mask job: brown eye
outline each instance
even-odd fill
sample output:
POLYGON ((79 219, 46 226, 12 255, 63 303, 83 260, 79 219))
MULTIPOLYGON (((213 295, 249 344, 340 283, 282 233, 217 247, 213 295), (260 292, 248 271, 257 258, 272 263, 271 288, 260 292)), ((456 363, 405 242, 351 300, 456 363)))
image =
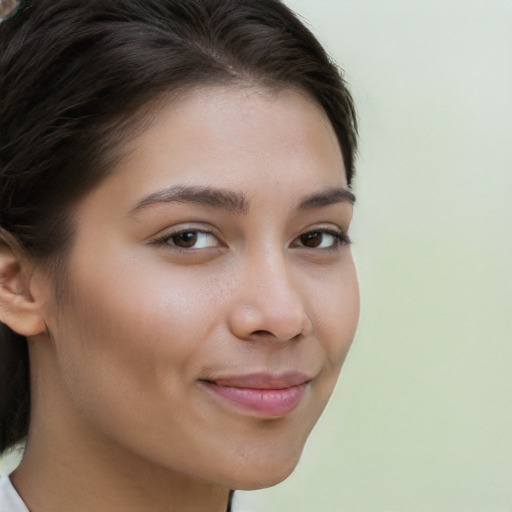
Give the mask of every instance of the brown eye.
POLYGON ((198 231, 186 231, 188 232, 183 232, 173 235, 170 237, 172 241, 173 245, 184 248, 190 248, 194 246, 197 242, 198 238, 198 231))
POLYGON ((328 250, 329 249, 333 250, 341 248, 343 245, 347 245, 351 243, 347 234, 341 231, 328 229, 318 229, 316 230, 308 231, 299 236, 292 246, 310 249, 328 250))
POLYGON ((177 249, 189 249, 193 250, 202 249, 206 249, 215 247, 219 247, 220 243, 217 237, 211 233, 205 231, 192 229, 186 229, 188 230, 179 231, 163 236, 155 241, 155 245, 164 245, 174 247, 177 249))
POLYGON ((300 243, 304 246, 310 248, 314 248, 318 247, 322 244, 324 233, 317 231, 313 231, 304 234, 299 237, 300 243))

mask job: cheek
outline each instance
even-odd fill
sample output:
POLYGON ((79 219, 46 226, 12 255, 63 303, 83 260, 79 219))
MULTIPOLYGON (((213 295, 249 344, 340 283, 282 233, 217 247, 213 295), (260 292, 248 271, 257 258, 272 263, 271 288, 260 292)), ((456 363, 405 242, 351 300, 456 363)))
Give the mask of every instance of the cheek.
POLYGON ((321 342, 329 363, 335 372, 339 372, 355 335, 359 319, 360 305, 359 289, 356 272, 351 257, 339 272, 322 282, 312 307, 314 318, 312 319, 318 338, 321 342))
POLYGON ((199 425, 209 424, 200 409, 189 410, 190 401, 197 399, 195 379, 208 354, 216 352, 210 340, 222 314, 215 307, 216 298, 205 294, 200 278, 194 283, 192 274, 182 271, 171 275, 168 265, 165 272, 156 264, 147 266, 118 258, 116 267, 91 273, 88 265, 74 265, 68 299, 50 328, 55 340, 57 370, 64 393, 66 412, 79 420, 80 428, 101 439, 112 439, 148 460, 157 460, 170 467, 179 459, 181 465, 183 446, 193 447, 201 444, 202 450, 215 449, 215 440, 197 432, 199 425), (175 411, 189 411, 179 415, 175 411))
POLYGON ((182 273, 167 277, 152 266, 136 265, 133 261, 123 262, 118 259, 116 267, 92 273, 86 264, 75 266, 68 300, 55 321, 52 331, 55 335, 57 356, 66 384, 83 407, 95 407, 94 396, 104 402, 96 409, 107 409, 117 400, 126 396, 135 401, 139 396, 148 404, 172 390, 159 388, 178 386, 181 381, 172 377, 174 373, 185 377, 192 374, 206 334, 215 320, 202 293, 190 283, 190 277, 182 273))

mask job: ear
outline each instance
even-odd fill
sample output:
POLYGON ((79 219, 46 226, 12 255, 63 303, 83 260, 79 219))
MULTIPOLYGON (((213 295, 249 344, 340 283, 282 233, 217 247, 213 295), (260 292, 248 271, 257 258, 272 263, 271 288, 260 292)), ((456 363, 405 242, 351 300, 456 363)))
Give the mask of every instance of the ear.
POLYGON ((34 296, 34 290, 39 288, 35 285, 35 272, 29 259, 14 238, 7 232, 0 230, 0 320, 18 334, 28 337, 43 333, 46 329, 42 308, 41 297, 34 296))

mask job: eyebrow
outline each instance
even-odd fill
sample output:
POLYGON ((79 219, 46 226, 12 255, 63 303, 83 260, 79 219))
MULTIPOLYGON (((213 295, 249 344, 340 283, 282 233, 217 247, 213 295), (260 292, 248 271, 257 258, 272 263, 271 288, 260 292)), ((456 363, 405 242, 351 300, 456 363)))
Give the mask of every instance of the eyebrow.
MULTIPOLYGON (((145 197, 129 212, 131 216, 144 209, 163 203, 195 203, 223 209, 233 214, 247 214, 249 207, 248 201, 243 193, 234 191, 204 186, 174 186, 159 190, 145 197)), ((341 187, 335 187, 308 195, 298 205, 298 211, 321 207, 343 202, 354 204, 356 197, 349 189, 341 187)))
POLYGON ((342 187, 333 187, 320 192, 314 193, 305 197, 299 204, 298 210, 304 210, 327 206, 342 202, 349 202, 350 204, 354 204, 356 200, 355 196, 349 189, 342 187))
POLYGON ((223 209, 236 214, 246 214, 248 210, 248 205, 244 194, 234 191, 215 188, 199 186, 173 186, 155 192, 145 197, 131 210, 130 216, 148 207, 163 203, 196 203, 223 209))

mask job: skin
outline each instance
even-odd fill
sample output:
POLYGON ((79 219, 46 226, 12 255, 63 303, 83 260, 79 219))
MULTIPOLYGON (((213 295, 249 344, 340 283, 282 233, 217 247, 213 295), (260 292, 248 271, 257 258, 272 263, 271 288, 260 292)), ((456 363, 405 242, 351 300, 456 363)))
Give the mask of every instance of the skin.
POLYGON ((347 233, 352 215, 352 205, 343 194, 324 194, 328 190, 347 188, 342 156, 333 129, 321 107, 297 91, 271 92, 254 88, 209 88, 196 91, 160 110, 150 127, 126 147, 126 152, 112 174, 79 204, 76 211, 77 230, 69 258, 66 300, 55 301, 48 278, 33 272, 31 291, 45 330, 30 337, 33 400, 31 425, 25 458, 12 480, 31 511, 224 511, 229 489, 253 489, 272 485, 286 478, 295 467, 309 433, 328 402, 356 329, 359 311, 358 284, 349 245, 339 241, 333 232, 347 233), (247 409, 211 393, 204 382, 227 376, 261 373, 277 375, 292 371, 309 376, 302 399, 291 412, 274 414, 247 409), (217 204, 205 187, 236 194, 236 202, 217 204), (166 194, 184 190, 191 187, 195 197, 162 200, 166 194), (321 200, 298 207, 314 194, 321 200))

